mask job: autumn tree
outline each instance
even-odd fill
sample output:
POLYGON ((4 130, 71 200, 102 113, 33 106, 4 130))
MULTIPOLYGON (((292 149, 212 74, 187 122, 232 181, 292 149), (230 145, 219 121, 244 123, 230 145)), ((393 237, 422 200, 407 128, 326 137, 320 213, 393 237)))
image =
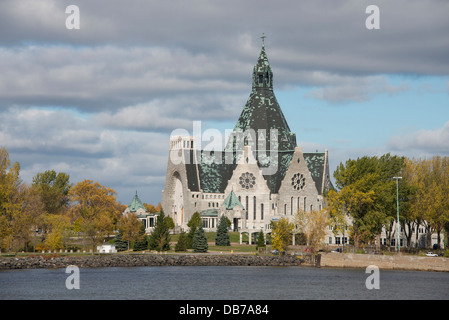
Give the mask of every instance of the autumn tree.
POLYGON ((3 146, 0 150, 0 236, 0 254, 2 250, 8 250, 14 246, 15 242, 18 229, 22 227, 20 222, 23 205, 23 199, 21 196, 21 188, 22 182, 19 177, 20 165, 17 161, 11 165, 9 154, 3 146))
POLYGON ((118 226, 121 236, 121 240, 125 241, 127 242, 128 252, 130 249, 130 243, 142 240, 145 235, 141 233, 141 228, 143 225, 142 221, 139 220, 135 214, 129 213, 131 214, 123 215, 119 221, 118 226))
POLYGON ((307 240, 307 245, 311 247, 313 253, 323 244, 324 238, 326 234, 327 229, 329 225, 329 215, 327 209, 323 209, 321 210, 314 210, 306 211, 300 210, 296 213, 295 220, 296 229, 305 235, 307 240))
MULTIPOLYGON (((438 247, 441 239, 441 233, 449 221, 449 157, 442 157, 436 156, 430 159, 409 159, 406 163, 404 170, 404 177, 399 190, 403 189, 403 183, 408 183, 414 190, 409 209, 411 222, 410 227, 417 229, 420 225, 425 227, 427 238, 423 239, 429 248, 431 244, 431 236, 433 229, 437 234, 438 240, 438 247)), ((418 232, 416 232, 416 245, 421 241, 418 238, 418 232)))
POLYGON ((70 189, 69 196, 72 202, 72 219, 76 221, 85 239, 91 244, 93 253, 96 245, 100 244, 107 235, 113 231, 114 227, 114 221, 117 221, 120 213, 116 199, 116 193, 113 189, 103 186, 97 182, 90 180, 85 180, 80 182, 70 189))
POLYGON ((290 242, 292 236, 292 232, 295 226, 286 218, 281 218, 277 221, 272 221, 272 227, 271 225, 272 233, 272 248, 281 252, 285 252, 290 242))

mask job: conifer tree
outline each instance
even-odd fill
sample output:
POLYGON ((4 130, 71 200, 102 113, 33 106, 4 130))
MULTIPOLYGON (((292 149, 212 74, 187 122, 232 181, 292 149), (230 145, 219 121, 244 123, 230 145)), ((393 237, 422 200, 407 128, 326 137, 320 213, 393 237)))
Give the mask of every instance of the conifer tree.
POLYGON ((140 251, 148 249, 148 240, 145 234, 145 226, 142 222, 142 224, 141 228, 139 232, 139 237, 141 240, 136 241, 134 245, 133 251, 140 251))
POLYGON ((199 212, 195 212, 192 216, 187 225, 190 229, 188 234, 187 237, 187 248, 192 249, 193 247, 193 243, 196 229, 201 223, 201 218, 199 212))
POLYGON ((202 223, 200 223, 198 227, 196 229, 194 238, 193 245, 194 252, 207 252, 208 250, 208 246, 207 239, 205 235, 202 223))
POLYGON ((183 231, 181 231, 177 244, 175 246, 175 251, 186 251, 187 249, 187 236, 185 232, 183 231))
POLYGON ((226 218, 225 215, 222 215, 219 221, 217 228, 217 234, 215 238, 215 244, 218 246, 230 246, 230 240, 228 231, 226 218))
POLYGON ((162 209, 157 218, 155 226, 151 235, 149 239, 149 247, 151 250, 162 251, 166 251, 170 250, 170 240, 169 229, 167 225, 164 213, 162 209))
POLYGON ((261 248, 262 248, 266 247, 264 236, 264 234, 262 230, 258 233, 257 240, 257 242, 256 249, 261 248))
POLYGON ((127 241, 122 240, 122 236, 123 234, 121 230, 119 230, 119 232, 116 236, 114 240, 116 250, 119 252, 127 250, 128 246, 127 241))

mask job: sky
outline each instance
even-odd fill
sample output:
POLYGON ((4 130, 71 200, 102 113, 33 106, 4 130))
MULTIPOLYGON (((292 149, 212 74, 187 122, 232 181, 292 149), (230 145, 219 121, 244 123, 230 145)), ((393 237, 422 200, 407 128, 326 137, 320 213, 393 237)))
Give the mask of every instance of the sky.
POLYGON ((0 145, 8 150, 11 162, 20 162, 22 180, 29 184, 37 173, 51 170, 68 173, 73 184, 89 178, 115 190, 119 201, 128 205, 137 191, 142 201, 156 205, 160 201, 165 179, 170 135, 178 129, 193 131, 193 121, 201 121, 202 130, 215 129, 224 132, 233 128, 250 94, 252 69, 260 53, 261 35, 265 34, 265 47, 274 75, 275 94, 292 132, 296 133, 298 145, 306 152, 328 150, 331 173, 343 161, 388 153, 418 158, 449 155, 449 2, 445 0, 402 0, 388 1, 340 0, 336 1, 194 0, 147 1, 99 0, 1 0, 0 8, 0 145), (79 8, 79 29, 68 29, 65 22, 74 23, 72 12, 65 9, 72 4, 79 8), (379 29, 369 29, 365 23, 377 17, 379 29), (379 9, 376 17, 366 8, 373 3, 379 9))

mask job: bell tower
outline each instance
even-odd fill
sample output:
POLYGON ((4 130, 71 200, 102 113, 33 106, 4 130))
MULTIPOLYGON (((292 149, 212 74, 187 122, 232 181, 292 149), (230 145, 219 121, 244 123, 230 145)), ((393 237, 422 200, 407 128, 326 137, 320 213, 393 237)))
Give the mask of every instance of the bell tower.
POLYGON ((257 90, 258 89, 264 89, 273 90, 273 73, 270 65, 265 51, 264 40, 266 36, 263 33, 262 37, 262 46, 260 54, 257 62, 253 69, 253 81, 252 88, 257 90))

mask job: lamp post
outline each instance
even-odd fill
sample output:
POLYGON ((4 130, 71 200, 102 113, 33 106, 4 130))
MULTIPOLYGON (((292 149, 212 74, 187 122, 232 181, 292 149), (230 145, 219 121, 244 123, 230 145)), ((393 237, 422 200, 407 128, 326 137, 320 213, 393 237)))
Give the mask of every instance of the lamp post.
POLYGON ((398 188, 398 180, 403 178, 398 176, 397 177, 393 177, 393 179, 396 179, 397 185, 397 240, 398 252, 400 252, 400 230, 399 213, 399 205, 398 188))

